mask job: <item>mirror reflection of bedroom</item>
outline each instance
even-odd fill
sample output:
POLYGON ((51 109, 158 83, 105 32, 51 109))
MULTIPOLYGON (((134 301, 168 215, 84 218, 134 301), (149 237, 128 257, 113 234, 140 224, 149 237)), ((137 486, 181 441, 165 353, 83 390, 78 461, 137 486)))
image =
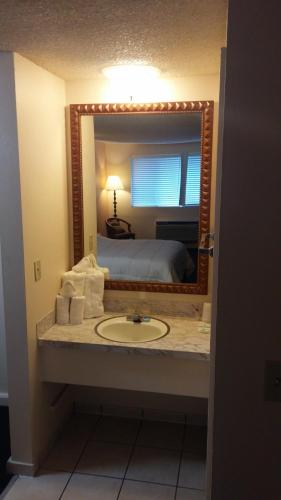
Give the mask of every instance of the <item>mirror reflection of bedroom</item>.
MULTIPOLYGON (((82 158, 85 136, 93 131, 94 164, 96 185, 96 192, 91 188, 92 195, 84 200, 84 226, 91 217, 86 211, 96 212, 97 241, 92 243, 100 266, 109 268, 109 279, 116 280, 141 281, 171 283, 196 283, 199 236, 201 138, 201 113, 192 112, 179 114, 139 114, 97 115, 93 117, 81 117, 88 120, 88 132, 82 129, 82 158)), ((89 191, 83 160, 83 195, 89 191)), ((84 227, 84 238, 90 238, 84 227)))

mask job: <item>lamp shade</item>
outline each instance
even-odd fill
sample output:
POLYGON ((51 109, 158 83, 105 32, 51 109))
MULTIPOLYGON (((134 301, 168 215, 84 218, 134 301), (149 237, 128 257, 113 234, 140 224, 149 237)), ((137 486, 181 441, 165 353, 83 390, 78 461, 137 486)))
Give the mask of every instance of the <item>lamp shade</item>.
POLYGON ((123 189, 123 186, 122 181, 121 181, 119 176, 108 176, 106 183, 105 189, 108 190, 118 190, 123 189))

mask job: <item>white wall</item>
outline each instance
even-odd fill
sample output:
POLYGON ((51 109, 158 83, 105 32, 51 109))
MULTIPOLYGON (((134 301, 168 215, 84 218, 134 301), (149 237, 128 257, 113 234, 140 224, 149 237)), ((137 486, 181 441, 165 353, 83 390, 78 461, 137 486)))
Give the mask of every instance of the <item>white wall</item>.
POLYGON ((280 252, 281 244, 280 221, 280 157, 281 153, 280 132, 280 25, 280 2, 273 0, 270 4, 260 1, 239 2, 230 0, 229 7, 228 36, 222 162, 222 178, 217 299, 217 328, 213 335, 212 365, 215 382, 212 406, 214 417, 212 432, 213 436, 212 500, 279 500, 281 492, 280 456, 281 418, 281 403, 264 400, 265 360, 281 361, 280 310, 280 252))
MULTIPOLYGON (((166 79, 160 79, 156 85, 149 88, 143 89, 142 93, 139 89, 137 94, 133 94, 133 101, 146 102, 198 100, 214 100, 215 104, 214 115, 213 144, 212 163, 211 200, 211 215, 210 226, 212 231, 214 224, 214 202, 216 167, 217 129, 219 86, 219 67, 217 74, 211 75, 192 76, 188 78, 166 79)), ((72 104, 118 102, 129 102, 129 97, 122 88, 118 88, 109 84, 107 80, 100 78, 101 79, 83 81, 79 80, 66 82, 66 104, 72 104)), ((165 294, 165 300, 174 301, 193 302, 211 300, 212 268, 212 260, 210 260, 209 277, 209 292, 208 296, 185 295, 175 294, 165 294)), ((162 294, 154 294, 142 292, 130 292, 130 296, 134 296, 138 298, 148 298, 153 296, 156 300, 162 294)), ((116 291, 106 291, 106 296, 126 298, 124 292, 116 291)))

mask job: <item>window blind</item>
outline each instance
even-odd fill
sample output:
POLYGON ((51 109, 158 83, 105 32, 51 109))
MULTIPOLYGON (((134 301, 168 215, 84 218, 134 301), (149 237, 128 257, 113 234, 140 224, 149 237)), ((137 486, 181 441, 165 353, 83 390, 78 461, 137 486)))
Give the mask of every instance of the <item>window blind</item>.
POLYGON ((189 155, 187 161, 187 172, 186 181, 185 204, 187 206, 196 205, 200 205, 200 169, 201 159, 200 155, 189 155))
POLYGON ((131 203, 133 207, 164 207, 179 206, 179 202, 181 179, 181 156, 177 155, 165 155, 159 156, 133 157, 131 160, 131 203))

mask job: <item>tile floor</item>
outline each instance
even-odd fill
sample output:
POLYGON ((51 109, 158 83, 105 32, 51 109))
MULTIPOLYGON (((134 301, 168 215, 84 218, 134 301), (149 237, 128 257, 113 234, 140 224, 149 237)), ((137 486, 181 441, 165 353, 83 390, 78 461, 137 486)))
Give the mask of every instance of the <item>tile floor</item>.
POLYGON ((180 424, 101 416, 75 415, 69 422, 35 478, 19 477, 5 495, 5 500, 176 500, 204 500, 206 440, 206 428, 180 424))

